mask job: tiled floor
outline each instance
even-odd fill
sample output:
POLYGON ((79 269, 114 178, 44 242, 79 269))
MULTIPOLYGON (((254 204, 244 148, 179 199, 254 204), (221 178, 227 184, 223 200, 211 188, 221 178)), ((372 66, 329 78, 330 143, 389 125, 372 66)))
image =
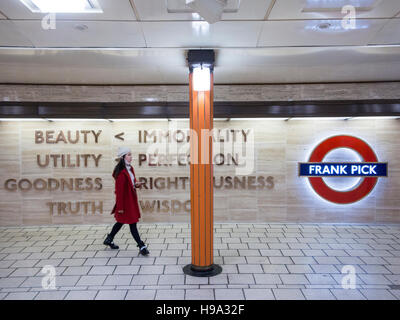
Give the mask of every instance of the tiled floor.
POLYGON ((214 262, 223 266, 223 274, 205 279, 183 275, 182 267, 191 262, 190 239, 190 229, 188 224, 139 224, 139 232, 149 246, 150 256, 146 257, 139 256, 136 245, 126 225, 115 238, 115 243, 120 246, 120 250, 112 250, 101 244, 112 225, 98 225, 0 228, 0 299, 189 299, 203 300, 288 299, 400 299, 400 225, 257 224, 215 224, 214 243, 214 262), (355 289, 343 289, 342 280, 350 275, 341 270, 347 264, 355 269, 355 289), (43 287, 49 274, 44 272, 43 266, 55 266, 55 289, 47 289, 43 287))

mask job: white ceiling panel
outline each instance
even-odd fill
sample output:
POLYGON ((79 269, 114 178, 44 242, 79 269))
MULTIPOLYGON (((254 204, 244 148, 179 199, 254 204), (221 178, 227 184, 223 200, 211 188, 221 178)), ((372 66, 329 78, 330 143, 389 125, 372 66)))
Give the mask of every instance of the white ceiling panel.
MULTIPOLYGON (((0 49, 0 83, 25 83, 80 84, 84 85, 97 84, 188 84, 188 69, 186 61, 186 49, 136 49, 102 50, 20 49, 0 49)), ((399 81, 400 67, 400 46, 392 47, 336 47, 316 48, 312 47, 245 49, 216 49, 215 84, 282 83, 350 82, 367 81, 399 81)))
POLYGON ((152 21, 175 20, 198 20, 201 18, 197 17, 191 13, 169 13, 167 6, 167 0, 134 0, 134 4, 137 10, 138 16, 141 21, 152 21))
POLYGON ((138 22, 86 21, 56 21, 56 30, 44 30, 40 21, 34 20, 32 21, 14 21, 20 32, 30 39, 35 47, 145 47, 145 43, 141 29, 138 22), (86 26, 87 30, 82 30, 76 29, 86 26))
POLYGON ((372 40, 370 40, 370 44, 390 45, 395 44, 400 44, 400 19, 391 19, 385 26, 385 27, 380 30, 372 40))
MULTIPOLYGON (((104 13, 90 13, 86 14, 82 13, 60 14, 56 15, 58 19, 73 20, 137 20, 129 0, 98 0, 98 2, 104 13)), ((47 14, 33 13, 19 0, 0 0, 0 11, 4 13, 9 19, 41 19, 47 14)))
POLYGON ((233 22, 221 21, 211 25, 205 22, 199 21, 193 21, 191 22, 142 22, 142 27, 148 47, 255 47, 257 43, 257 38, 261 30, 263 22, 259 21, 233 22))
POLYGON ((329 47, 323 48, 303 47, 301 48, 275 48, 253 49, 224 49, 219 52, 217 68, 215 70, 215 83, 231 83, 235 84, 246 83, 307 83, 381 81, 395 81, 399 79, 400 69, 400 47, 329 47))
POLYGON ((223 13, 222 19, 231 20, 263 20, 273 0, 241 0, 239 10, 237 13, 223 13))
POLYGON ((334 9, 327 10, 326 8, 332 8, 337 6, 341 9, 343 5, 354 5, 361 4, 363 5, 362 9, 356 10, 356 18, 391 18, 396 16, 400 10, 400 0, 289 0, 277 0, 268 18, 273 20, 277 19, 281 20, 292 19, 337 19, 342 18, 347 14, 342 14, 340 10, 334 9), (308 9, 315 12, 303 12, 308 9), (322 8, 316 10, 310 8, 322 8))
MULTIPOLYGON (((133 0, 138 12, 139 18, 144 21, 154 21, 177 20, 199 20, 198 15, 190 13, 178 12, 180 13, 169 12, 167 2, 169 0, 133 0)), ((241 0, 238 12, 232 13, 227 12, 222 14, 222 20, 263 20, 272 1, 273 0, 241 0)), ((180 0, 184 3, 186 1, 180 0)))
POLYGON ((76 50, 62 50, 52 49, 28 50, 0 49, 0 83, 10 83, 22 81, 26 83, 47 83, 58 84, 62 83, 93 84, 107 83, 112 84, 136 84, 143 83, 147 84, 180 83, 187 81, 188 71, 186 64, 186 58, 184 50, 178 49, 155 49, 87 50, 82 49, 76 50))
POLYGON ((368 20, 358 20, 355 29, 344 29, 341 24, 342 20, 315 20, 293 21, 265 21, 258 45, 262 47, 275 46, 317 46, 340 45, 367 45, 369 41, 384 25, 389 20, 381 19, 370 19, 368 20))
POLYGON ((32 43, 25 37, 20 33, 15 25, 12 21, 6 20, 1 20, 0 23, 0 46, 14 46, 12 47, 23 46, 32 47, 32 43))

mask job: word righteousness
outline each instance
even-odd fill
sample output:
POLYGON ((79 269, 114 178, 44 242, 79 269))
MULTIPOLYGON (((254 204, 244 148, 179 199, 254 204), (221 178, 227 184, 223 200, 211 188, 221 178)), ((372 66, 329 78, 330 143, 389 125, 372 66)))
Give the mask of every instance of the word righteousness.
MULTIPOLYGON (((221 176, 217 177, 213 176, 213 185, 215 189, 247 189, 251 190, 260 189, 273 189, 275 185, 274 177, 270 176, 267 177, 263 176, 221 176)), ((159 190, 168 189, 184 189, 182 190, 190 189, 190 181, 189 177, 140 177, 139 181, 144 183, 142 189, 155 189, 159 190)))

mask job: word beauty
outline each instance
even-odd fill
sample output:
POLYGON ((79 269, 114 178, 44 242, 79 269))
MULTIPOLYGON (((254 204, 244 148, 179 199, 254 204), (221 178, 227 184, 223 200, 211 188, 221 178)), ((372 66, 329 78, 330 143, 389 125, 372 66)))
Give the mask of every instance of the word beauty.
POLYGON ((87 144, 89 140, 93 140, 89 137, 92 137, 94 142, 98 144, 100 133, 101 135, 102 129, 97 132, 93 130, 81 130, 71 131, 69 130, 65 132, 61 129, 58 133, 54 130, 48 130, 44 131, 40 130, 35 130, 35 144, 39 144, 43 143, 50 144, 55 144, 62 143, 66 144, 68 143, 75 144, 81 141, 86 144, 87 144))
POLYGON ((379 162, 377 157, 372 148, 364 141, 356 137, 344 135, 340 135, 327 138, 323 141, 313 150, 308 162, 304 163, 299 163, 299 176, 308 178, 311 186, 319 196, 328 201, 338 204, 349 204, 359 201, 368 195, 374 189, 379 177, 387 177, 388 164, 379 162), (339 148, 347 148, 357 152, 362 159, 362 162, 342 163, 324 163, 323 160, 328 153, 339 148), (325 177, 361 177, 360 183, 354 188, 344 191, 331 189, 323 179, 325 177))
POLYGON ((299 170, 299 176, 316 177, 318 176, 323 177, 381 177, 387 176, 387 163, 320 163, 300 163, 299 170))

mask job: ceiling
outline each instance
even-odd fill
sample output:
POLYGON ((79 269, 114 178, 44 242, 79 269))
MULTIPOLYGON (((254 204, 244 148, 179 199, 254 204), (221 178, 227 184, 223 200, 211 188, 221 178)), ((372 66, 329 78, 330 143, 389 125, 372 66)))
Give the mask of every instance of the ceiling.
POLYGON ((47 14, 33 13, 18 0, 0 0, 0 83, 93 84, 186 84, 188 71, 185 58, 188 48, 214 48, 216 53, 215 84, 264 83, 295 83, 373 81, 400 81, 400 0, 241 0, 237 12, 225 12, 222 16, 222 21, 209 25, 196 14, 186 11, 178 4, 184 0, 97 0, 104 13, 76 14, 56 14, 55 29, 43 28, 43 18, 47 14), (361 5, 356 11, 356 24, 354 29, 343 29, 342 24, 343 15, 340 9, 326 8, 330 3, 337 3, 338 8, 345 4, 361 5))

